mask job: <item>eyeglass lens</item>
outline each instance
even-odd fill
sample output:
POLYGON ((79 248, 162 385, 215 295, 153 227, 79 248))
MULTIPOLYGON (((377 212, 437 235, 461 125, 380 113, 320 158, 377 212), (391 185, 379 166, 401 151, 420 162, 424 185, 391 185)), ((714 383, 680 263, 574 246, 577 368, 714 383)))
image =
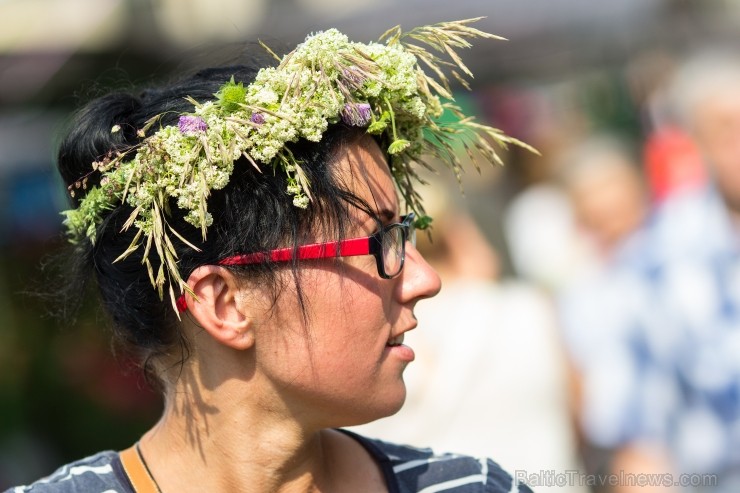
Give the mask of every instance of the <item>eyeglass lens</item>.
POLYGON ((383 236, 383 260, 385 273, 389 276, 395 276, 400 272, 402 264, 404 244, 403 239, 403 231, 401 227, 395 225, 388 229, 383 236))
POLYGON ((383 236, 383 265, 386 275, 390 277, 398 275, 403 267, 405 252, 405 241, 411 241, 415 246, 415 229, 412 221, 405 220, 402 224, 395 224, 388 228, 383 236))

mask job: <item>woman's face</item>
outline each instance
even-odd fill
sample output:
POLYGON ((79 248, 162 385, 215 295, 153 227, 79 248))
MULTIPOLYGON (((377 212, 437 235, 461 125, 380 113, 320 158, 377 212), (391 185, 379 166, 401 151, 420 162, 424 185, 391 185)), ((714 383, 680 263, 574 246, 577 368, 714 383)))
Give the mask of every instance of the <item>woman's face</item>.
MULTIPOLYGON (((343 426, 362 423, 395 413, 405 400, 405 387, 402 377, 403 370, 414 358, 413 351, 405 345, 391 346, 389 342, 417 326, 413 311, 416 301, 436 295, 441 286, 439 277, 411 244, 407 242, 405 267, 395 279, 383 279, 378 274, 374 257, 370 255, 337 259, 303 261, 300 279, 307 315, 305 319, 297 301, 295 289, 286 289, 263 320, 255 329, 255 369, 270 389, 269 396, 280 396, 277 402, 284 403, 305 422, 318 427, 343 426)), ((388 223, 399 222, 399 204, 389 170, 379 146, 371 138, 365 138, 342 151, 336 164, 340 177, 388 223)), ((347 236, 367 236, 377 231, 378 223, 365 213, 356 210, 351 212, 353 221, 347 236)), ((285 269, 287 284, 294 287, 289 269, 285 269)))

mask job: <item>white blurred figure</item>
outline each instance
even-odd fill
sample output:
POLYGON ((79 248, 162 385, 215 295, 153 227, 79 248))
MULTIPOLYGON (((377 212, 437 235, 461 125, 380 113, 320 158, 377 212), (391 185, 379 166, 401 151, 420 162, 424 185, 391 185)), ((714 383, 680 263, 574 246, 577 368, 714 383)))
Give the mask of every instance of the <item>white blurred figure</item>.
MULTIPOLYGON (((469 216, 445 203, 436 207, 432 244, 419 233, 419 248, 443 278, 443 288, 433 306, 418 306, 415 311, 420 326, 406 336, 417 358, 405 371, 408 393, 405 405, 397 415, 360 427, 363 433, 416 445, 464 452, 484 456, 495 453, 501 464, 521 473, 539 474, 543 471, 565 472, 578 470, 575 439, 568 411, 566 371, 551 304, 539 291, 523 283, 498 281, 498 257, 469 216)), ((531 484, 535 491, 585 493, 585 489, 573 484, 563 486, 531 484)))
POLYGON ((504 222, 506 237, 513 266, 518 276, 550 291, 556 291, 566 285, 572 280, 594 270, 599 264, 598 257, 592 246, 578 229, 572 206, 565 192, 553 183, 545 182, 530 186, 516 196, 512 201, 506 211, 504 222))

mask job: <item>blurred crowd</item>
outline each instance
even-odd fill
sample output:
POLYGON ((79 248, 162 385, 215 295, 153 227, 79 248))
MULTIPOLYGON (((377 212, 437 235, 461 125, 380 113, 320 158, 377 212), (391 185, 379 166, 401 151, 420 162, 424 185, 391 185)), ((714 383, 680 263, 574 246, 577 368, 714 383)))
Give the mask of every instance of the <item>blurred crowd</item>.
MULTIPOLYGON (((541 156, 502 150, 507 166, 464 175, 462 198, 454 180, 431 176, 426 201, 435 224, 431 237, 420 233, 419 248, 444 279, 440 296, 417 306, 418 327, 406 340, 418 357, 407 370, 408 402, 397 415, 359 428, 364 433, 393 441, 490 456, 541 492, 614 493, 661 491, 719 493, 740 492, 740 56, 720 43, 687 49, 646 49, 631 54, 625 65, 537 79, 477 82, 471 96, 460 99, 486 119, 539 149, 541 156)), ((49 302, 32 295, 40 258, 59 247, 57 212, 64 206, 46 146, 41 154, 14 155, 11 144, 49 131, 33 127, 34 119, 14 111, 0 111, 0 163, 21 163, 5 166, 0 199, 0 389, 0 488, 26 481, 66 461, 110 445, 127 446, 158 413, 159 399, 133 374, 118 371, 127 363, 114 363, 95 303, 87 304, 74 327, 61 327, 41 315, 49 302)))
MULTIPOLYGON (((398 415, 361 428, 368 434, 495 456, 512 470, 533 474, 527 477, 537 491, 661 491, 740 492, 740 56, 716 47, 666 61, 659 80, 638 81, 652 89, 634 104, 642 122, 638 139, 584 125, 535 165, 544 167, 512 197, 500 219, 515 278, 502 278, 496 253, 469 215, 450 205, 445 191, 432 243, 422 246, 443 277, 445 289, 435 301, 419 306, 419 364, 409 369, 409 403, 398 415), (557 483, 557 473, 572 470, 583 474, 557 483)), ((546 135, 542 147, 552 146, 552 135, 546 135)), ((647 75, 635 65, 633 78, 647 75)))

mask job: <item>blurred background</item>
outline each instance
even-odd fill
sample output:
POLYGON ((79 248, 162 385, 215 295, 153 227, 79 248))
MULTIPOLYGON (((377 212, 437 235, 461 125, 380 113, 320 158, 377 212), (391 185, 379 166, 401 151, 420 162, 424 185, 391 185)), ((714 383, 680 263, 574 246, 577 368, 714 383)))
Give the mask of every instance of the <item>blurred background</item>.
MULTIPOLYGON (((431 213, 437 217, 434 242, 423 246, 447 284, 438 302, 419 306, 420 327, 410 338, 420 360, 409 369, 409 410, 366 431, 396 439, 494 456, 509 470, 607 472, 626 458, 613 452, 634 441, 651 443, 658 470, 717 472, 709 462, 696 469, 673 457, 671 440, 634 434, 602 436, 597 409, 609 408, 623 388, 623 360, 615 359, 611 379, 592 380, 586 354, 599 354, 599 314, 590 319, 595 332, 585 334, 569 326, 569 312, 561 307, 590 301, 567 295, 580 280, 608 270, 627 239, 643 228, 671 196, 704 187, 710 178, 691 134, 675 125, 666 90, 675 71, 693 52, 711 45, 731 46, 740 42, 740 0, 620 0, 612 3, 587 0, 403 0, 0 0, 0 489, 45 475, 58 465, 102 449, 127 447, 157 418, 161 402, 126 361, 113 358, 105 319, 91 298, 74 324, 63 326, 47 314, 51 301, 35 296, 46 284, 40 267, 62 246, 60 211, 67 207, 64 190, 54 171, 55 143, 69 112, 91 98, 113 89, 133 89, 167 78, 175 72, 227 60, 259 38, 281 53, 312 32, 335 26, 357 41, 371 41, 395 23, 406 27, 486 15, 475 27, 504 36, 508 41, 480 41, 463 57, 475 75, 472 92, 457 91, 460 104, 483 120, 537 147, 542 157, 515 149, 505 155, 506 167, 471 171, 463 178, 464 199, 449 176, 432 177, 428 193, 431 213)), ((597 491, 571 485, 537 491, 597 491)), ((721 470, 739 468, 722 462, 721 470)))

